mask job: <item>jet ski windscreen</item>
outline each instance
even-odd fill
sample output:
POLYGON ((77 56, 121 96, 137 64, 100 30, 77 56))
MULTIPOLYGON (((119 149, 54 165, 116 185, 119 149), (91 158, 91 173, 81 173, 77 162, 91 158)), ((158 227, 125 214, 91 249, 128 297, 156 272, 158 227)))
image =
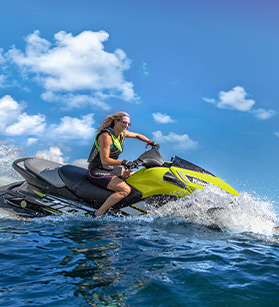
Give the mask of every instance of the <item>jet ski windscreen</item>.
POLYGON ((150 150, 145 152, 136 160, 139 161, 139 165, 143 165, 147 168, 152 167, 162 166, 164 163, 164 161, 158 149, 152 149, 150 150))
POLYGON ((204 169, 190 162, 179 157, 175 156, 176 157, 172 158, 172 164, 173 166, 183 168, 197 172, 207 174, 216 177, 216 176, 204 169))

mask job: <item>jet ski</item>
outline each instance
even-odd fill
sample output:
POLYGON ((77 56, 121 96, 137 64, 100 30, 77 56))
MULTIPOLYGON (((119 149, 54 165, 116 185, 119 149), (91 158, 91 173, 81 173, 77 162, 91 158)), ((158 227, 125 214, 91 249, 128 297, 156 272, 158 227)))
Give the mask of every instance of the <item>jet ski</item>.
MULTIPOLYGON (((86 216, 93 216, 95 212, 113 192, 93 184, 88 180, 87 169, 69 164, 65 165, 39 158, 21 158, 13 162, 12 167, 26 180, 13 183, 0 188, 0 209, 28 218, 67 214, 80 214, 86 216)), ((144 152, 135 162, 139 169, 125 181, 133 188, 129 195, 110 209, 109 214, 136 216, 146 214, 152 206, 160 207, 170 200, 185 197, 198 189, 204 189, 205 185, 212 184, 235 196, 239 193, 225 182, 216 176, 202 168, 190 162, 176 156, 169 161, 164 161, 157 147, 144 152)))

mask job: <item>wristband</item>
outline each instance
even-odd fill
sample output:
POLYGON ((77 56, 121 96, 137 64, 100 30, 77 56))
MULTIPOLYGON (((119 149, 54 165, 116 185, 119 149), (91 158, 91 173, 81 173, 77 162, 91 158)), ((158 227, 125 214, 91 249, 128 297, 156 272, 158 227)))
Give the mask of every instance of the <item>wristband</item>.
POLYGON ((147 148, 152 142, 150 139, 147 143, 146 147, 144 148, 148 149, 147 148))

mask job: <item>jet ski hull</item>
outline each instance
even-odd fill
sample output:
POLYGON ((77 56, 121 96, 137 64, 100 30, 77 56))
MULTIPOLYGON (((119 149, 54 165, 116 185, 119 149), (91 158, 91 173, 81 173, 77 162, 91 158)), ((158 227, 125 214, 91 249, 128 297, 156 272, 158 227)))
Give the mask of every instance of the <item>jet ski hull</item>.
MULTIPOLYGON (((86 202, 81 199, 79 199, 73 195, 69 198, 70 192, 64 189, 64 191, 60 190, 59 195, 49 194, 42 190, 23 181, 4 186, 0 188, 0 208, 5 211, 15 214, 22 217, 30 218, 47 216, 51 215, 76 214, 87 216, 93 215, 94 213, 102 204, 103 199, 93 199, 92 202, 86 202), (67 194, 67 197, 63 197, 63 194, 67 194)), ((114 215, 118 214, 127 215, 141 215, 146 213, 147 207, 145 203, 134 205, 141 200, 141 193, 133 189, 130 195, 122 201, 116 205, 110 213, 114 215)))

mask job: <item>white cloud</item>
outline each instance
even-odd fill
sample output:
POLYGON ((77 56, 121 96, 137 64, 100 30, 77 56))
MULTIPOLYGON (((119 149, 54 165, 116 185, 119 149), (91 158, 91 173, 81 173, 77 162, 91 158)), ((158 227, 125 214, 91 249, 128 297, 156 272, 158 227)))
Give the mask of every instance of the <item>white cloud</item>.
POLYGON ((247 99, 247 94, 244 88, 240 86, 237 86, 232 89, 226 92, 224 91, 220 91, 219 96, 219 100, 217 101, 213 98, 207 98, 203 97, 203 101, 214 104, 219 108, 234 110, 244 112, 248 112, 254 114, 256 118, 263 120, 269 119, 277 113, 273 110, 266 110, 261 108, 259 109, 252 109, 256 102, 252 99, 247 99))
POLYGON ((10 95, 4 95, 0 100, 0 112, 1 124, 7 124, 15 120, 19 115, 24 108, 25 106, 22 104, 17 103, 10 95))
POLYGON ((49 41, 40 37, 39 30, 26 37, 26 47, 25 52, 15 48, 10 49, 6 54, 7 58, 20 67, 24 73, 29 73, 34 74, 36 78, 47 92, 54 92, 64 94, 65 92, 90 91, 94 94, 96 92, 100 92, 107 95, 107 97, 117 97, 126 101, 137 101, 138 98, 134 91, 132 83, 125 80, 124 76, 124 72, 130 68, 131 62, 127 57, 123 50, 117 49, 112 53, 105 51, 103 43, 108 40, 109 34, 104 31, 95 32, 91 31, 85 31, 75 36, 64 31, 59 32, 54 35, 55 42, 53 46, 49 41))
POLYGON ((79 142, 84 142, 93 138, 94 134, 96 133, 96 129, 91 126, 95 123, 93 119, 94 114, 92 113, 85 115, 80 118, 66 116, 60 119, 60 124, 53 124, 47 127, 46 118, 45 114, 29 115, 26 112, 22 113, 22 111, 25 106, 26 105, 17 103, 11 96, 7 95, 0 99, 0 133, 12 136, 19 136, 23 135, 32 136, 37 136, 37 138, 31 137, 26 141, 26 145, 28 146, 32 145, 38 141, 38 137, 42 137, 45 139, 55 139, 56 141, 75 140, 79 142))
POLYGON ((74 160, 71 164, 75 165, 79 167, 86 168, 86 169, 88 168, 88 164, 87 159, 76 159, 78 160, 74 160))
POLYGON ((249 111, 250 111, 253 106, 255 103, 255 101, 251 99, 246 99, 247 94, 244 88, 239 86, 237 86, 228 92, 222 91, 219 94, 219 99, 220 99, 217 105, 220 108, 233 109, 244 112, 249 111))
POLYGON ((160 113, 159 112, 157 113, 152 113, 153 118, 155 121, 155 122, 163 124, 169 123, 173 123, 174 121, 169 115, 160 113))
POLYGON ((15 141, 12 139, 2 139, 4 140, 0 140, 0 145, 8 145, 13 142, 15 141))
POLYGON ((198 148, 198 142, 191 140, 189 136, 187 134, 179 135, 172 132, 171 132, 167 135, 162 135, 164 134, 160 131, 154 131, 156 132, 152 132, 153 136, 153 138, 157 143, 161 144, 166 143, 172 146, 177 150, 189 150, 198 148))
POLYGON ((250 111, 255 115, 255 117, 261 120, 266 120, 270 118, 276 114, 276 112, 275 111, 271 109, 272 110, 266 110, 261 108, 259 109, 250 111))
POLYGON ((8 124, 12 123, 18 119, 21 113, 25 106, 22 104, 17 103, 10 95, 6 95, 0 99, 0 131, 2 131, 3 132, 8 124))
POLYGON ((278 138, 279 136, 279 131, 275 132, 274 133, 278 138))
POLYGON ((92 106, 103 110, 109 110, 110 106, 104 101, 109 97, 99 92, 94 93, 94 96, 90 95, 71 94, 55 94, 52 92, 47 91, 41 95, 42 99, 49 102, 58 102, 63 105, 64 105, 66 109, 79 108, 84 108, 88 106, 92 106))
POLYGON ((25 113, 19 115, 18 120, 17 122, 11 125, 6 127, 5 132, 8 135, 18 136, 21 135, 39 135, 43 134, 46 126, 45 119, 45 115, 40 114, 36 115, 29 115, 25 113))
POLYGON ((26 146, 30 146, 36 143, 37 143, 38 139, 36 138, 28 138, 27 143, 26 141, 26 146))
POLYGON ((86 141, 87 140, 92 139, 96 131, 92 126, 94 122, 93 117, 94 114, 91 113, 80 117, 82 118, 80 119, 66 116, 60 119, 60 125, 51 125, 49 129, 48 134, 50 137, 54 137, 55 139, 72 140, 86 141))
POLYGON ((216 100, 213 98, 209 98, 203 97, 203 100, 206 102, 214 104, 216 103, 216 100))
POLYGON ((41 114, 35 115, 28 115, 26 112, 22 113, 23 109, 26 107, 24 103, 19 103, 14 100, 10 95, 6 95, 0 99, 0 131, 4 134, 13 136, 24 135, 39 135, 43 133, 46 125, 45 120, 45 116, 41 114))
POLYGON ((60 149, 60 148, 56 146, 53 146, 48 149, 50 150, 46 150, 38 151, 35 156, 38 158, 44 159, 59 163, 64 164, 64 161, 63 154, 60 149))
POLYGON ((143 63, 142 66, 139 71, 138 71, 140 75, 144 78, 146 78, 149 74, 148 65, 147 63, 143 63))

